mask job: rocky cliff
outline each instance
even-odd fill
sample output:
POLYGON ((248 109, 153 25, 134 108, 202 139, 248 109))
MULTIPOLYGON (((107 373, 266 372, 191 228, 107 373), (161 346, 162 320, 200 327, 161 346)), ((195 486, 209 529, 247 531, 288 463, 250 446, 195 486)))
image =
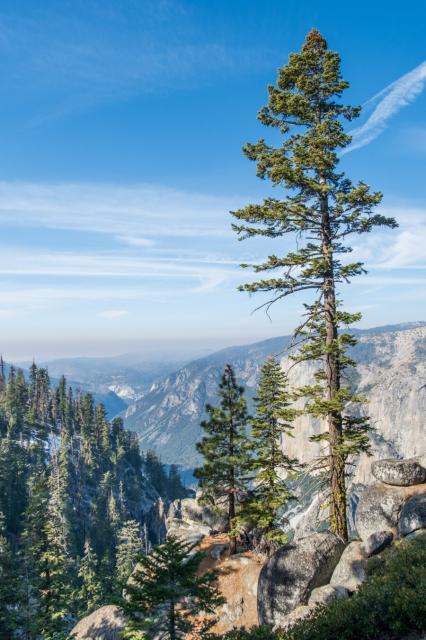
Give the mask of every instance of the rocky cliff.
MULTIPOLYGON (((358 390, 369 398, 368 412, 375 430, 372 434, 373 457, 410 457, 426 453, 426 322, 358 331, 359 341, 352 354, 359 366, 350 379, 358 390)), ((195 444, 200 435, 199 423, 203 416, 205 403, 216 401, 217 385, 224 366, 228 362, 234 365, 239 380, 245 385, 249 399, 253 396, 259 371, 265 359, 271 354, 278 355, 284 368, 288 367, 288 351, 291 341, 289 337, 281 337, 246 346, 230 348, 191 363, 156 383, 143 398, 129 407, 126 413, 126 426, 140 433, 142 448, 154 447, 166 462, 175 462, 188 467, 195 466, 198 461, 195 444)), ((307 444, 308 436, 320 429, 320 423, 302 417, 296 422, 294 439, 288 441, 287 446, 291 454, 305 462, 318 453, 318 445, 307 444)), ((299 386, 312 379, 313 367, 301 366, 291 368, 290 378, 292 385, 299 386)), ((354 479, 365 483, 370 477, 370 461, 366 456, 359 461, 354 479)))

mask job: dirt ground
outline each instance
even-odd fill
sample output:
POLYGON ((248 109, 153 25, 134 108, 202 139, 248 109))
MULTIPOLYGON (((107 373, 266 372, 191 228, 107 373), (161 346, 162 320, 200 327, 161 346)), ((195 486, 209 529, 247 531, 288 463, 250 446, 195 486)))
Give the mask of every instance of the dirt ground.
MULTIPOLYGON (((263 564, 263 559, 250 551, 242 551, 233 556, 229 556, 229 538, 224 533, 204 538, 200 544, 200 548, 206 555, 200 566, 200 573, 213 569, 218 570, 218 587, 226 602, 217 613, 218 622, 210 629, 215 633, 224 633, 235 627, 244 627, 249 628, 258 624, 257 605, 257 585, 259 574, 263 564), (216 560, 213 556, 220 553, 220 557, 216 560)), ((195 640, 198 636, 193 634, 191 638, 195 640)))

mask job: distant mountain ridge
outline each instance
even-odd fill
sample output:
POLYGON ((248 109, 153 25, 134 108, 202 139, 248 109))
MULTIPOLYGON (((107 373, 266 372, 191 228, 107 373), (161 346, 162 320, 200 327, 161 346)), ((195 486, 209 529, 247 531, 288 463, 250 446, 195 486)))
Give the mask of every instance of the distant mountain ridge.
MULTIPOLYGON (((194 445, 201 435, 199 424, 203 417, 205 404, 217 402, 217 387, 224 365, 231 362, 238 378, 246 388, 248 399, 252 398, 260 369, 265 359, 272 354, 280 358, 282 366, 286 368, 291 336, 285 336, 247 345, 227 348, 188 364, 153 384, 149 392, 128 407, 125 413, 126 427, 139 432, 142 449, 155 448, 165 462, 175 462, 187 467, 194 467, 200 461, 194 445)), ((375 453, 409 456, 423 453, 426 432, 426 322, 415 322, 356 331, 360 343, 353 349, 353 356, 360 366, 352 375, 353 384, 370 399, 368 412, 377 431, 372 436, 375 453)), ((306 445, 309 434, 320 429, 320 425, 303 416, 297 421, 295 431, 296 437, 289 442, 290 451, 302 459, 315 453, 315 445, 306 445)), ((298 387, 312 378, 313 367, 299 365, 290 371, 291 384, 298 387)), ((362 461, 357 468, 360 477, 369 473, 368 461, 362 461)))

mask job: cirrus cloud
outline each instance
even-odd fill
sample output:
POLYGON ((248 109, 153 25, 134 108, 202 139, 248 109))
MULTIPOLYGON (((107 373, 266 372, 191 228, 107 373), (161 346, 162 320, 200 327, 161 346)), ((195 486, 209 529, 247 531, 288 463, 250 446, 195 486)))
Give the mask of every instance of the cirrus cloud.
POLYGON ((112 319, 116 319, 121 318, 129 314, 127 310, 114 309, 110 309, 112 310, 105 310, 97 313, 96 316, 101 318, 112 319))
POLYGON ((390 84, 377 94, 370 99, 364 106, 376 105, 372 113, 363 125, 351 131, 352 137, 352 143, 340 153, 344 155, 367 145, 377 138, 388 126, 388 121, 402 109, 414 101, 422 92, 426 83, 426 60, 422 63, 390 84))

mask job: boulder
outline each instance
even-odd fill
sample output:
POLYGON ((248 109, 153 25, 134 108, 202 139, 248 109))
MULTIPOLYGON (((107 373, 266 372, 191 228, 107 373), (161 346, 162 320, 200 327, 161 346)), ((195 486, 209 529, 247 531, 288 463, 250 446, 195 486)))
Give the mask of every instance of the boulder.
POLYGON ((262 568, 259 578, 257 601, 259 620, 259 624, 266 624, 274 626, 279 626, 284 623, 285 617, 299 605, 307 604, 310 595, 313 589, 328 583, 344 549, 344 545, 331 531, 313 534, 283 546, 272 555, 262 568))
POLYGON ((81 620, 73 629, 70 634, 70 638, 74 640, 119 640, 120 634, 125 629, 125 620, 119 608, 113 605, 107 605, 95 611, 81 620))
POLYGON ((370 535, 376 533, 377 531, 396 530, 398 523, 398 519, 399 513, 405 498, 403 491, 395 487, 386 486, 379 481, 368 486, 362 493, 356 510, 355 519, 356 528, 359 536, 362 540, 366 540, 370 535))
POLYGON ((339 586, 335 587, 329 584, 321 587, 318 587, 313 590, 310 596, 308 603, 309 606, 324 606, 329 604, 333 601, 337 599, 345 599, 349 597, 349 593, 347 589, 339 586))
POLYGON ((387 459, 377 460, 372 463, 371 470, 374 477, 378 480, 388 485, 409 486, 425 482, 426 478, 426 470, 415 458, 402 460, 398 459, 387 459))
POLYGON ((168 534, 172 536, 171 529, 188 528, 199 531, 203 536, 209 534, 213 531, 217 531, 222 532, 226 530, 227 522, 224 515, 206 506, 201 506, 195 498, 184 498, 186 499, 176 500, 170 505, 166 520, 166 526, 168 534))
POLYGON ((426 493, 410 497, 402 508, 399 523, 399 532, 403 537, 417 530, 426 528, 426 493))
POLYGON ((379 531, 370 535, 361 545, 361 550, 363 554, 367 557, 380 553, 383 549, 391 543, 394 537, 393 533, 390 531, 379 531))
POLYGON ((290 613, 284 617, 282 621, 279 625, 275 625, 275 628, 279 627, 280 629, 287 630, 289 629, 302 620, 310 615, 314 611, 314 606, 306 605, 300 605, 290 613))
POLYGON ((177 520, 167 521, 167 536, 172 536, 186 542, 195 544, 201 541, 206 536, 210 535, 210 528, 199 524, 193 524, 175 519, 177 520))
POLYGON ((362 550, 360 542, 355 541, 349 544, 344 551, 334 571, 329 584, 334 587, 343 587, 350 592, 355 592, 365 579, 365 571, 367 563, 367 559, 362 550))

